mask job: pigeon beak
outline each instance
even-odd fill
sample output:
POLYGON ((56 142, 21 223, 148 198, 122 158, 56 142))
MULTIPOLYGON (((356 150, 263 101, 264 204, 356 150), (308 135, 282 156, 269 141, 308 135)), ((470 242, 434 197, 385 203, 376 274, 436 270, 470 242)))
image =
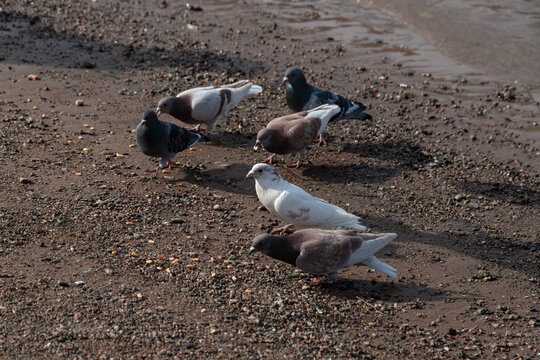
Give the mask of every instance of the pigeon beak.
POLYGON ((249 171, 246 176, 246 178, 249 178, 253 176, 254 175, 253 171, 249 171))
POLYGON ((254 248, 253 245, 250 249, 248 254, 250 255, 254 253, 255 252, 256 252, 255 246, 254 248))
POLYGON ((289 83, 289 81, 288 77, 284 77, 282 81, 282 85, 283 85, 287 83, 289 83))
POLYGON ((256 151, 258 151, 260 146, 260 143, 258 139, 253 147, 253 150, 256 151))
POLYGON ((148 122, 144 119, 142 119, 141 122, 141 124, 145 124, 148 122))
POLYGON ((161 108, 159 106, 156 110, 157 115, 160 115, 162 112, 161 108))

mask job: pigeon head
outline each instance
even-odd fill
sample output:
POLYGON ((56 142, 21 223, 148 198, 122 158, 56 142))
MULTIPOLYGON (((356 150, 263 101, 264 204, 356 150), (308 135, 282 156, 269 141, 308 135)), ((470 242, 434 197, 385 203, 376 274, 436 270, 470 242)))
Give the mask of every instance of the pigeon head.
POLYGON ((162 113, 172 114, 171 113, 175 105, 176 98, 174 97, 165 97, 160 100, 158 104, 157 110, 156 110, 158 115, 162 113))
POLYGON ((301 89, 307 86, 307 82, 303 73, 299 68, 295 67, 291 67, 286 70, 285 75, 283 79, 283 84, 287 84, 287 87, 291 86, 292 87, 296 89, 301 89))
POLYGON ((284 148, 283 147, 284 140, 282 135, 277 130, 265 128, 258 132, 257 137, 256 146, 261 145, 267 151, 271 152, 276 153, 280 152, 280 148, 284 148))
POLYGON ((261 252, 273 258, 295 265, 297 257, 299 256, 300 252, 295 249, 288 237, 277 236, 268 234, 261 234, 254 238, 249 254, 252 254, 256 252, 261 252))
POLYGON ((262 234, 255 237, 255 238, 250 249, 249 254, 251 254, 255 252, 261 252, 265 253, 269 252, 269 251, 273 244, 273 241, 276 236, 275 236, 268 234, 262 234))
POLYGON ((154 111, 150 110, 146 110, 143 114, 142 121, 143 124, 151 125, 159 123, 159 120, 156 113, 154 111))
POLYGON ((281 178, 278 173, 274 168, 269 165, 263 163, 259 163, 255 165, 251 169, 246 176, 246 178, 252 177, 258 181, 271 180, 276 181, 281 178))

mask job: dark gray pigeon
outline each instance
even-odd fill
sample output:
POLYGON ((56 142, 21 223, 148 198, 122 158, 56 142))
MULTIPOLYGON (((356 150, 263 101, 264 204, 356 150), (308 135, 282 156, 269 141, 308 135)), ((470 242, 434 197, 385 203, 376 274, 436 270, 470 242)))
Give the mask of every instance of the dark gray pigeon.
POLYGON ((160 164, 157 168, 147 171, 153 172, 157 175, 160 169, 171 166, 171 159, 179 152, 192 147, 199 141, 205 142, 210 140, 207 137, 199 133, 189 131, 182 127, 158 119, 157 115, 153 110, 148 110, 144 112, 142 120, 138 125, 136 129, 136 140, 139 150, 148 156, 161 158, 160 164))
MULTIPOLYGON (((334 92, 324 90, 308 84, 302 71, 296 67, 291 67, 286 70, 283 80, 283 84, 286 84, 286 97, 287 103, 290 109, 296 112, 312 109, 324 104, 334 104, 339 106, 341 110, 338 114, 334 115, 328 122, 331 123, 341 119, 359 119, 363 120, 373 118, 368 114, 363 112, 366 108, 363 104, 349 100, 342 96, 334 92)), ((320 144, 326 144, 321 134, 318 140, 314 141, 320 144)))
POLYGON ((331 117, 340 112, 340 108, 336 105, 328 105, 326 104, 313 109, 277 118, 271 121, 266 127, 257 134, 257 140, 255 146, 256 151, 260 144, 265 150, 274 154, 262 162, 271 163, 276 154, 284 155, 300 151, 300 159, 295 163, 286 165, 290 167, 300 168, 306 153, 306 147, 312 143, 322 132, 326 127, 328 122, 331 117))
MULTIPOLYGON (((306 272, 317 275, 328 275, 328 281, 337 280, 337 272, 350 266, 357 265, 365 265, 394 278, 399 277, 395 269, 377 259, 374 254, 392 241, 397 235, 393 233, 374 234, 364 233, 360 234, 350 230, 303 229, 286 236, 278 236, 267 234, 260 235, 255 238, 250 249, 250 254, 259 251, 271 257, 293 265, 306 272)), ((311 283, 316 286, 318 280, 311 283)))
POLYGON ((249 96, 262 92, 262 88, 247 80, 243 80, 232 84, 217 86, 200 87, 186 90, 180 93, 175 97, 166 97, 160 100, 158 104, 157 111, 158 115, 163 112, 172 116, 185 123, 198 126, 189 130, 199 131, 201 125, 205 124, 207 127, 207 131, 211 131, 219 116, 223 115, 228 111, 235 107, 243 98, 249 96))

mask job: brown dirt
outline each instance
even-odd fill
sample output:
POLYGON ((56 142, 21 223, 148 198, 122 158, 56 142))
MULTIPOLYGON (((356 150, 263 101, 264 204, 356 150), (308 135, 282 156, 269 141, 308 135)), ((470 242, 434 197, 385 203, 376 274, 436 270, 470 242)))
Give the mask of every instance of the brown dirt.
POLYGON ((521 90, 494 82, 446 81, 404 69, 379 53, 367 51, 364 57, 353 58, 335 41, 311 34, 303 39, 289 34, 286 25, 261 5, 240 6, 234 14, 203 6, 203 11, 190 11, 183 3, 143 1, 12 1, 0 3, 0 82, 0 161, 4 176, 0 210, 0 356, 7 358, 65 357, 69 358, 190 357, 237 358, 536 358, 539 352, 539 186, 537 106, 521 90), (278 163, 277 168, 285 179, 361 216, 372 232, 398 232, 398 238, 378 255, 401 273, 398 282, 362 268, 345 270, 337 283, 317 288, 306 286, 307 275, 289 278, 296 269, 265 257, 250 257, 247 253, 253 237, 279 224, 273 216, 259 209, 252 181, 243 177, 263 155, 252 150, 256 132, 270 120, 288 112, 280 83, 284 70, 292 64, 305 66, 308 77, 320 86, 335 89, 368 105, 373 121, 343 121, 328 127, 328 147, 311 147, 304 167, 293 171, 278 163), (212 134, 212 142, 176 156, 180 166, 155 178, 144 172, 157 162, 136 151, 134 130, 144 110, 154 108, 160 98, 197 85, 226 83, 246 77, 265 88, 262 94, 242 102, 212 134))

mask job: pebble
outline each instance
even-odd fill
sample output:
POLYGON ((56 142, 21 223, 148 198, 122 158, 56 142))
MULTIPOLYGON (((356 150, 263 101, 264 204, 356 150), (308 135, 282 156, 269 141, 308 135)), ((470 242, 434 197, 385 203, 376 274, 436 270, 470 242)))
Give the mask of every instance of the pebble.
POLYGON ((75 285, 80 286, 86 285, 85 284, 85 282, 81 280, 77 281, 75 281, 75 285))
POLYGON ((78 99, 75 101, 75 105, 78 106, 83 106, 84 104, 84 100, 80 99, 78 99))
POLYGON ((216 203, 213 207, 213 209, 217 211, 221 211, 222 209, 221 205, 217 204, 216 203))

